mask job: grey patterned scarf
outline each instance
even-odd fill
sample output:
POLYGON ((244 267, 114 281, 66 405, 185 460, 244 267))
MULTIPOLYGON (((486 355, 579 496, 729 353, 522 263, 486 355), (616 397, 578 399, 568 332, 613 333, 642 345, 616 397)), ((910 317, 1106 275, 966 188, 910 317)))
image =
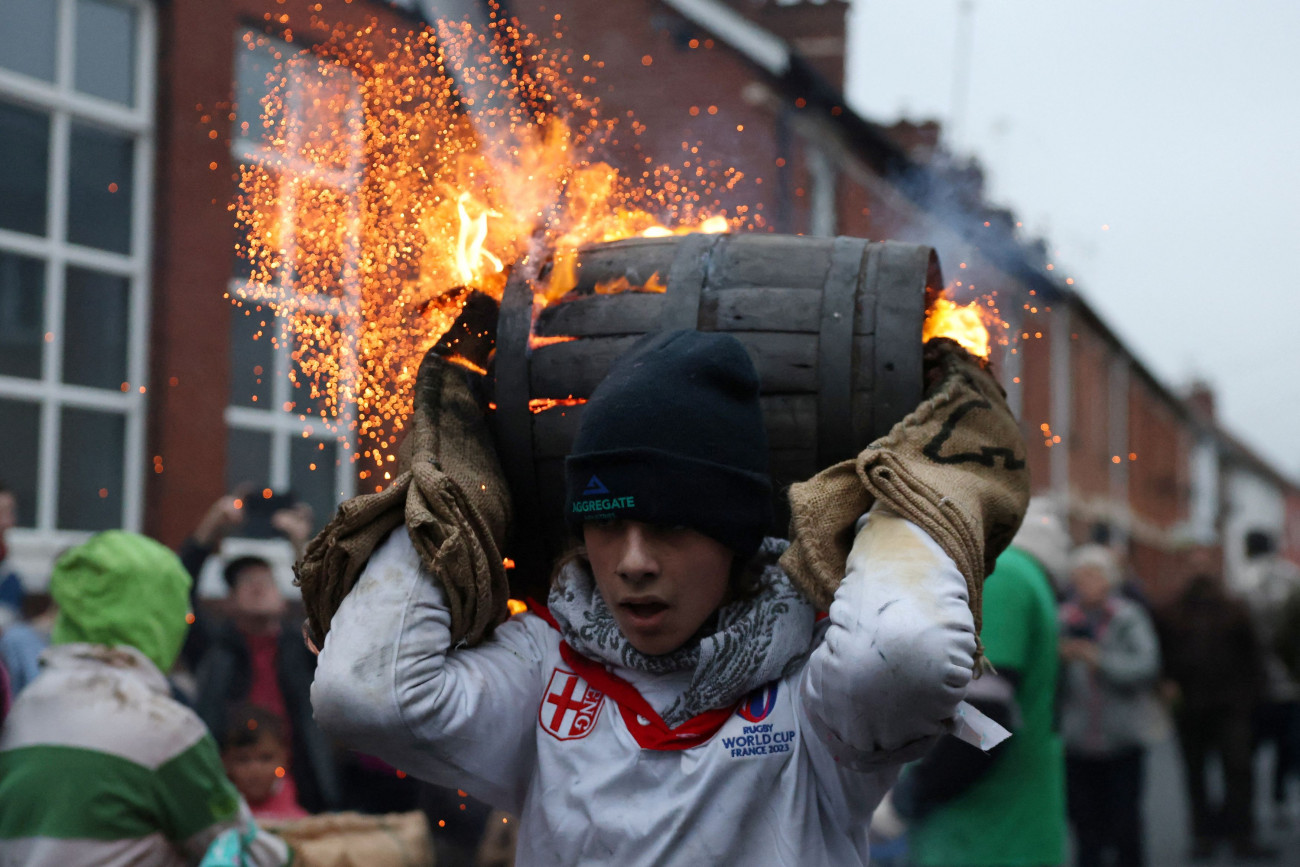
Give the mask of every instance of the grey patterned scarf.
POLYGON ((666 655, 650 656, 635 650, 623 635, 598 590, 588 564, 576 559, 565 566, 549 595, 548 604, 566 642, 581 655, 597 661, 652 674, 694 671, 690 686, 661 715, 665 723, 672 728, 705 711, 731 704, 755 689, 791 672, 809 650, 814 624, 814 611, 776 563, 787 542, 771 538, 765 540, 758 554, 763 566, 756 597, 724 605, 717 613, 715 630, 666 655))

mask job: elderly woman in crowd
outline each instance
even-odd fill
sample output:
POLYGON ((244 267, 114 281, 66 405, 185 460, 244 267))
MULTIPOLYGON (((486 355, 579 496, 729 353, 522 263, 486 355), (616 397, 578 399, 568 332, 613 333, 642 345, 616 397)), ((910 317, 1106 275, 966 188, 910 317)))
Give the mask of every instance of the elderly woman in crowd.
POLYGON ((1108 549, 1094 544, 1075 549, 1070 562, 1070 593, 1060 610, 1060 644, 1062 661, 1061 732, 1066 747, 1068 811, 1076 833, 1079 867, 1100 865, 1110 850, 1121 867, 1140 867, 1143 863, 1141 804, 1144 752, 1159 724, 1160 711, 1152 690, 1161 666, 1155 629, 1142 607, 1120 595, 1121 569, 1108 549))

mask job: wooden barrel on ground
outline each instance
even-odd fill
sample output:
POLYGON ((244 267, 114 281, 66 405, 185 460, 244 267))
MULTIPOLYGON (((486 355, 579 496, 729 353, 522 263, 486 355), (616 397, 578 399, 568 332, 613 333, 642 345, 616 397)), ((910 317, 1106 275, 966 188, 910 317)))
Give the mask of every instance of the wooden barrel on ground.
POLYGON ((937 257, 930 247, 848 238, 699 234, 658 238, 639 238, 594 245, 579 252, 576 289, 534 315, 532 284, 522 268, 513 276, 503 299, 496 356, 496 436, 515 499, 516 527, 510 550, 518 566, 512 578, 515 593, 542 594, 557 540, 564 538, 564 461, 580 423, 583 402, 603 378, 610 364, 645 333, 685 328, 731 333, 747 348, 759 373, 777 507, 774 534, 785 535, 788 516, 784 488, 858 452, 918 404, 922 391, 922 331, 927 291, 943 287, 937 257))

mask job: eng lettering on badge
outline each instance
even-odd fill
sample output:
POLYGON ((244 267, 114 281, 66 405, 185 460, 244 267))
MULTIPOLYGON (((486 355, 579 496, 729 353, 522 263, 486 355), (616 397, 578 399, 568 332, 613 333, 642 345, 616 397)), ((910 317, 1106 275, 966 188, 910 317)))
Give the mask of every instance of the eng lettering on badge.
POLYGON ((567 670, 555 668, 539 707, 539 724, 550 734, 560 740, 572 740, 586 737, 594 728, 603 709, 604 694, 589 685, 583 678, 567 670))

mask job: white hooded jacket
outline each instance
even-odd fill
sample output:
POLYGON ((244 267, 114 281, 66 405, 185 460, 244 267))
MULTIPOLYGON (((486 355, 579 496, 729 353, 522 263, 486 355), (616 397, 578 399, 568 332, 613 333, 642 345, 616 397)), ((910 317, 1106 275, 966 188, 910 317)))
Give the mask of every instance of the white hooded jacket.
POLYGON ((449 648, 449 617, 442 589, 422 568, 405 533, 395 533, 379 548, 333 619, 311 690, 317 720, 328 732, 420 778, 458 789, 520 816, 518 865, 594 864, 643 865, 756 864, 851 865, 868 863, 867 827, 872 811, 894 781, 901 763, 922 753, 936 736, 946 732, 971 676, 975 640, 965 581, 951 560, 916 526, 878 507, 861 521, 845 577, 804 665, 731 707, 714 710, 669 731, 654 712, 659 677, 599 665, 574 654, 544 617, 529 612, 512 618, 477 648, 449 648))

